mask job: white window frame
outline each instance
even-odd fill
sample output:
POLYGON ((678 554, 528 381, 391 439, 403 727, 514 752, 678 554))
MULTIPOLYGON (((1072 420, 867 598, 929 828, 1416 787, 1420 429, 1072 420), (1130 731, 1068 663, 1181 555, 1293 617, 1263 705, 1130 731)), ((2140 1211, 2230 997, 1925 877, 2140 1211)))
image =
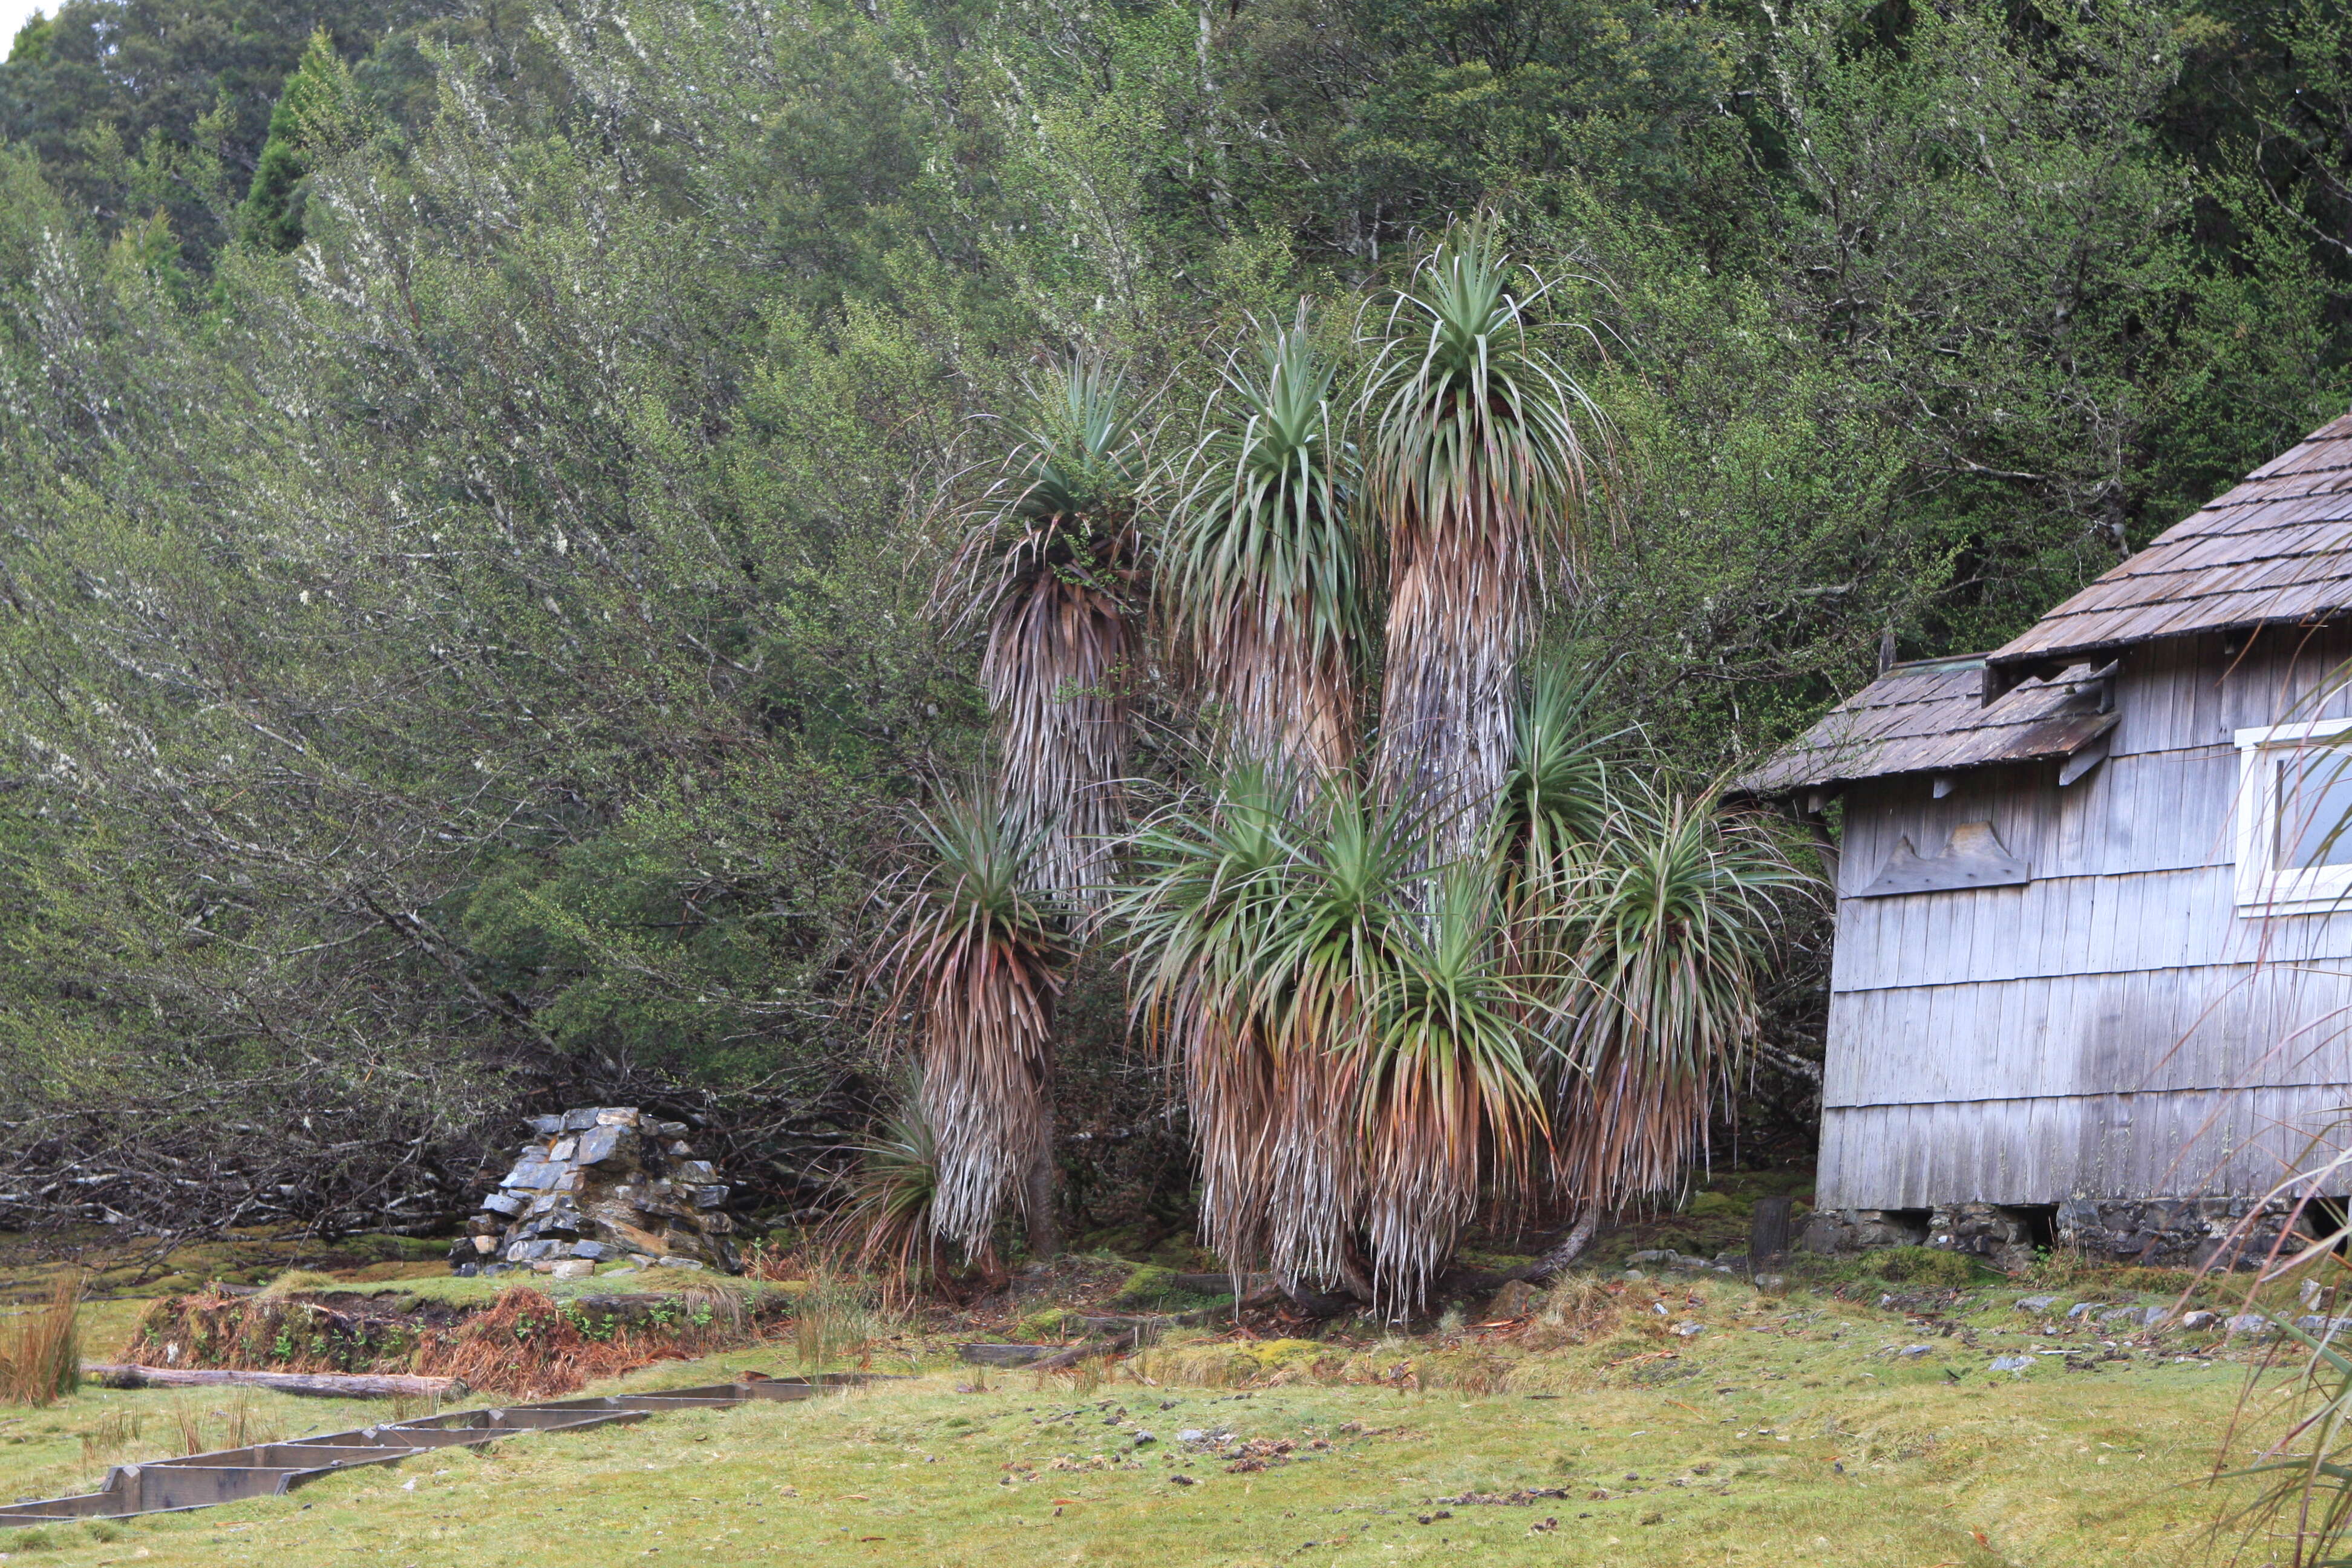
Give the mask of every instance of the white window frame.
MULTIPOLYGON (((2290 870, 2277 867, 2278 769, 2284 760, 2311 753, 2312 743, 2352 734, 2352 717, 2236 730, 2241 763, 2236 846, 2236 904, 2241 912, 2265 914, 2332 911, 2352 914, 2352 864, 2290 870)), ((2352 744, 2339 749, 2352 761, 2352 744)))

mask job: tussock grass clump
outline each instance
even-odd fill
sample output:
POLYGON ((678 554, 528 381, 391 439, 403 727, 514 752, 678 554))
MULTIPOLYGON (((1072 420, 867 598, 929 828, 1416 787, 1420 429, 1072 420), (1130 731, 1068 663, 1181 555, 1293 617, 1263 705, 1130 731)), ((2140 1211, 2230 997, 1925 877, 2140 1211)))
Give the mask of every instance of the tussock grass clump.
POLYGON ((345 1285, 334 1276, 317 1270, 296 1268, 279 1274, 267 1283, 260 1293, 263 1299, 280 1300, 299 1293, 343 1289, 345 1285))
POLYGON ((811 1274, 807 1289, 797 1297, 792 1331, 799 1363, 803 1368, 818 1368, 841 1359, 866 1360, 868 1346, 889 1332, 890 1315, 875 1302, 873 1292, 863 1279, 821 1268, 811 1274))
POLYGON ((84 1464, 94 1464, 130 1445, 140 1437, 143 1426, 144 1412, 136 1406, 113 1408, 103 1412, 94 1425, 79 1435, 84 1464))
POLYGON ((26 1310, 0 1323, 0 1403, 44 1407, 68 1396, 80 1385, 80 1361, 78 1314, 80 1288, 78 1279, 60 1279, 47 1302, 26 1310))

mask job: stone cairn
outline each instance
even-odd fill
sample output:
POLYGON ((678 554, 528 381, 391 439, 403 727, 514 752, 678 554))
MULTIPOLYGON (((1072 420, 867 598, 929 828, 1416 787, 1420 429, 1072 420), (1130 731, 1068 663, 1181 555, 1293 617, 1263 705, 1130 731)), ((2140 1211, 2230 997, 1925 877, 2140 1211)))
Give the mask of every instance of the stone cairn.
POLYGON ((452 1272, 465 1276, 534 1272, 562 1278, 588 1276, 603 1265, 737 1271, 739 1265, 730 1239, 734 1222, 719 1209, 729 1193, 710 1163, 693 1157, 684 1123, 660 1121, 626 1107, 578 1109, 530 1120, 533 1140, 520 1146, 520 1158, 451 1248, 452 1272))

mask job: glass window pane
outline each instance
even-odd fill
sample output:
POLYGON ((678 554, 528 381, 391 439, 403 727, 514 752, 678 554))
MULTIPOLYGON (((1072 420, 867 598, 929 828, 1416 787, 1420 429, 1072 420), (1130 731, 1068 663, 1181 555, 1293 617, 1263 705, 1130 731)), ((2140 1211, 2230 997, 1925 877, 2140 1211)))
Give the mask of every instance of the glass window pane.
POLYGON ((2285 870, 2352 864, 2352 752, 2331 746, 2284 755, 2279 769, 2277 828, 2280 868, 2285 870))

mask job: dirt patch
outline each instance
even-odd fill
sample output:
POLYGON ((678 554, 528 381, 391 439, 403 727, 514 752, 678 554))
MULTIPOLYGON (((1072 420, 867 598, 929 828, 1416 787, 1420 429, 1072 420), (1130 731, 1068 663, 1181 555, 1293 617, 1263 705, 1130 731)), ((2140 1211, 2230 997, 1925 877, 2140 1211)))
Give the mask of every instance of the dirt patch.
POLYGON ((792 1310, 785 1297, 743 1300, 725 1292, 688 1290, 673 1294, 575 1298, 560 1302, 529 1287, 515 1287, 482 1306, 429 1300, 414 1296, 327 1292, 269 1297, 200 1292, 161 1299, 146 1311, 125 1351, 130 1359, 155 1365, 310 1372, 404 1373, 457 1377, 475 1391, 508 1395, 555 1396, 667 1359, 688 1359, 761 1342, 774 1332, 792 1310))

